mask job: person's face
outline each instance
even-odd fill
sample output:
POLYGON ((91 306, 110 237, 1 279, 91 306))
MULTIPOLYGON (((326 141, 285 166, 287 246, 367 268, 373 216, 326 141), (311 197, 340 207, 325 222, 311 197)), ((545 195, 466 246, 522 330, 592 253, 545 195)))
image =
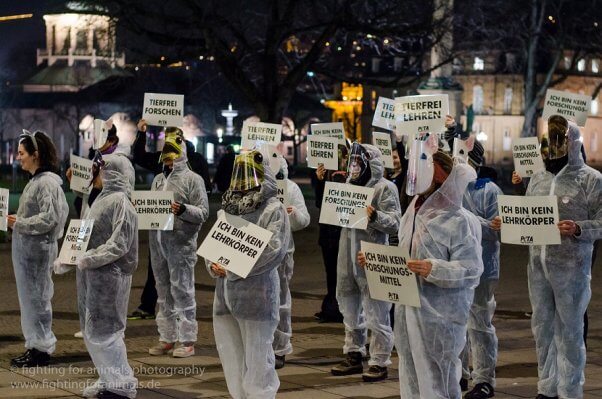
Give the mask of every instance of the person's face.
POLYGON ((352 179, 356 179, 360 176, 362 169, 362 161, 356 156, 352 156, 352 157, 350 165, 350 171, 351 177, 352 179))
POLYGON ((170 168, 174 167, 173 166, 174 160, 170 158, 165 158, 163 164, 164 162, 164 165, 170 168))
POLYGON ((449 176, 445 170, 436 162, 433 162, 434 168, 433 180, 430 187, 423 193, 421 195, 427 197, 439 188, 447 178, 449 176))
POLYGON ((396 151, 392 151, 393 164, 395 172, 396 171, 400 171, 401 169, 401 163, 398 152, 396 151))
POLYGON ((17 159, 20 163, 23 170, 32 174, 39 168, 39 160, 36 153, 32 154, 28 153, 23 145, 19 143, 18 150, 17 159))

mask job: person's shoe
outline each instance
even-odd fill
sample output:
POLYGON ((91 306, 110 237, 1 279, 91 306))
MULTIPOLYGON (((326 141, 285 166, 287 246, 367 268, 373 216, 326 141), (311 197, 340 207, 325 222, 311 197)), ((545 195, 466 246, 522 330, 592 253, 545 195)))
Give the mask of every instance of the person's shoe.
POLYGON ((156 346, 149 348, 149 354, 153 356, 170 355, 174 352, 174 343, 168 343, 162 342, 160 341, 156 346))
POLYGON ((494 389, 489 383, 483 382, 485 383, 479 383, 474 386, 473 389, 464 396, 464 399, 483 399, 490 398, 494 396, 494 389))
POLYGON ((144 320, 155 319, 155 314, 150 313, 142 310, 141 309, 137 309, 134 311, 129 315, 127 317, 128 320, 144 320))
POLYGON ((284 367, 285 365, 285 357, 284 355, 280 356, 281 355, 275 355, 275 369, 280 369, 284 367))
POLYGON ((362 377, 365 382, 375 382, 385 380, 388 376, 388 371, 387 367, 382 367, 375 365, 369 367, 368 371, 363 373, 362 377))
POLYGON ((464 392, 468 390, 468 379, 464 378, 461 378, 459 384, 462 392, 464 392))
POLYGON ((79 332, 74 333, 74 337, 79 338, 83 338, 83 332, 81 331, 77 331, 79 332))
POLYGON ((558 399, 558 396, 556 396, 552 397, 541 394, 538 394, 535 399, 558 399))
POLYGON ((11 366, 16 367, 34 367, 39 366, 41 367, 49 365, 50 356, 48 353, 40 351, 34 348, 27 350, 24 354, 11 360, 11 366))
POLYGON ((99 391, 96 397, 96 398, 101 399, 128 399, 128 397, 126 396, 120 395, 116 393, 106 390, 101 390, 103 391, 99 391))
POLYGON ((359 374, 363 372, 362 358, 362 354, 359 352, 349 352, 346 359, 339 364, 335 366, 331 369, 331 374, 335 376, 342 376, 355 374, 359 374))
POLYGON ((186 346, 183 345, 173 350, 173 357, 178 358, 186 358, 195 355, 195 352, 194 345, 190 345, 186 346))

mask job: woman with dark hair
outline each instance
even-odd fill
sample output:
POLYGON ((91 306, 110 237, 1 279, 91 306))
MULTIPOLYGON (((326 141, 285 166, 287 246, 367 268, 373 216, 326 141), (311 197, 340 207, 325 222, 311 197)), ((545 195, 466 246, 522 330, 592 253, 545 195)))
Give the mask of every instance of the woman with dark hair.
POLYGON ((58 174, 58 161, 55 146, 46 134, 38 131, 33 134, 25 131, 20 138, 17 159, 21 164, 21 168, 30 174, 30 178, 20 198, 17 214, 8 216, 8 226, 13 230, 12 241, 12 260, 16 281, 21 314, 21 324, 27 350, 23 355, 11 360, 11 366, 18 367, 46 366, 49 362, 50 355, 55 349, 56 338, 52 331, 52 316, 51 299, 53 295, 53 282, 51 276, 54 261, 58 254, 57 240, 62 237, 69 209, 62 187, 62 180, 58 174))

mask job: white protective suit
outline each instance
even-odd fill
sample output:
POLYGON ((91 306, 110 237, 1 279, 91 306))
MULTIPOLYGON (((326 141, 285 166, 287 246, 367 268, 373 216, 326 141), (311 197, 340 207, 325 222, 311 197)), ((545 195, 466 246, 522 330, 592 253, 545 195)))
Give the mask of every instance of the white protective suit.
POLYGON ((99 172, 104 186, 87 213, 86 219, 93 219, 94 223, 87 251, 79 260, 77 274, 78 306, 81 328, 86 346, 99 375, 99 379, 93 385, 86 388, 82 394, 86 397, 94 397, 100 390, 107 390, 131 398, 136 396, 137 381, 128 363, 124 335, 132 275, 138 264, 138 226, 137 215, 130 199, 134 184, 134 168, 125 155, 117 154, 103 156, 106 166, 99 172))
POLYGON ((26 349, 34 349, 51 354, 55 349, 56 338, 52 331, 52 312, 51 301, 53 294, 53 282, 51 277, 54 261, 58 255, 57 239, 62 238, 69 210, 62 187, 62 179, 53 172, 42 172, 32 177, 25 187, 21 196, 12 235, 12 260, 16 282, 21 314, 21 325, 26 349))
POLYGON ((173 162, 173 171, 166 177, 162 172, 156 176, 151 187, 151 191, 173 191, 175 201, 185 205, 185 211, 179 216, 174 215, 173 231, 149 231, 149 237, 151 260, 158 296, 158 312, 156 321, 161 341, 169 343, 179 342, 184 343, 192 343, 197 341, 198 325, 196 319, 195 281, 194 270, 197 260, 197 238, 203 222, 207 220, 209 209, 207 194, 202 177, 189 169, 185 152, 173 162))
POLYGON ((536 343, 539 379, 538 392, 549 397, 581 398, 583 394, 584 372, 586 353, 583 338, 583 317, 591 296, 590 282, 593 245, 594 241, 602 238, 602 175, 597 171, 585 165, 580 153, 580 133, 577 126, 569 123, 568 142, 568 164, 556 175, 544 170, 534 175, 529 182, 526 195, 554 195, 558 196, 559 220, 574 220, 581 229, 581 235, 577 237, 562 236, 560 245, 530 246, 528 270, 529 294, 533 310, 532 328, 536 343))
POLYGON ((400 391, 402 399, 439 398, 459 399, 461 395, 459 383, 461 375, 461 363, 459 357, 465 345, 469 312, 473 300, 474 290, 478 283, 483 270, 481 251, 481 227, 476 216, 462 207, 462 199, 468 183, 476 178, 475 169, 456 159, 451 173, 438 190, 431 194, 416 212, 415 207, 419 196, 415 197, 402 218, 399 232, 400 246, 409 252, 411 259, 431 261, 432 269, 427 278, 418 277, 418 288, 422 307, 395 306, 395 339, 399 360, 400 391))
POLYGON ((274 344, 273 344, 275 355, 283 356, 292 353, 293 349, 290 339, 292 334, 291 313, 292 300, 289 285, 293 275, 294 263, 293 255, 295 248, 292 232, 298 231, 308 226, 310 222, 310 216, 307 209, 303 195, 298 185, 292 181, 288 179, 288 167, 284 158, 280 156, 281 165, 280 171, 283 175, 287 185, 287 194, 290 205, 294 208, 293 212, 288 215, 290 226, 291 236, 286 254, 283 261, 278 269, 280 281, 280 320, 274 336, 274 344))
MULTIPOLYGON (((274 399, 280 384, 275 368, 274 352, 272 347, 274 334, 279 321, 280 290, 278 268, 282 263, 289 245, 290 233, 289 221, 284 206, 276 197, 277 187, 273 172, 269 169, 269 159, 263 159, 264 178, 260 191, 262 198, 261 204, 257 210, 240 216, 244 219, 272 232, 272 238, 245 280, 230 272, 223 278, 217 278, 213 309, 213 324, 216 343, 230 395, 235 399, 274 399)), ((211 263, 207 262, 208 271, 214 277, 210 267, 211 263)))
POLYGON ((469 352, 472 352, 472 377, 474 384, 487 383, 495 387, 495 370, 497 359, 498 340, 492 322, 496 306, 494 293, 499 281, 500 249, 500 233, 490 228, 490 223, 498 214, 497 196, 503 194, 502 190, 494 183, 487 179, 479 179, 469 183, 463 199, 463 206, 477 216, 481 226, 482 236, 481 246, 484 270, 479 283, 475 290, 473 303, 471 307, 468 323, 468 340, 462 355, 463 378, 470 379, 471 375, 468 368, 469 352))
POLYGON ((384 167, 379 149, 371 145, 361 144, 371 157, 368 162, 371 176, 365 187, 373 187, 375 191, 371 205, 376 209, 377 215, 375 221, 369 222, 366 230, 342 228, 339 245, 336 295, 340 310, 344 317, 345 335, 344 353, 359 352, 366 356, 367 328, 371 331, 369 366, 386 367, 391 364, 390 356, 393 345, 393 333, 390 323, 390 315, 391 303, 371 299, 364 269, 357 264, 357 254, 361 249, 361 241, 384 245, 388 245, 388 235, 396 232, 399 227, 401 212, 398 191, 394 184, 383 177, 384 167))

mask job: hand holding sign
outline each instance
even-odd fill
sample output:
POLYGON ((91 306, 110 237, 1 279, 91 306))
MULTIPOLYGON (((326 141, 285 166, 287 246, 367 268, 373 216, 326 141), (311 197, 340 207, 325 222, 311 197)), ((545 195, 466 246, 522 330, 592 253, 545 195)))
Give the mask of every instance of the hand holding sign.
POLYGON ((432 269, 432 265, 429 261, 421 260, 408 260, 407 265, 408 269, 409 269, 416 274, 422 277, 427 278, 430 273, 432 269))
POLYGON ((490 228, 495 231, 500 231, 501 229, 502 220, 500 216, 496 216, 490 223, 490 228))
POLYGON ((16 224, 17 218, 15 214, 14 214, 7 216, 7 224, 8 228, 13 229, 15 222, 16 224))
POLYGON ((568 236, 578 236, 581 234, 581 230, 578 224, 572 220, 561 220, 557 225, 561 235, 568 236))
POLYGON ((211 271, 219 277, 225 277, 226 275, 226 269, 216 263, 211 263, 211 271))

